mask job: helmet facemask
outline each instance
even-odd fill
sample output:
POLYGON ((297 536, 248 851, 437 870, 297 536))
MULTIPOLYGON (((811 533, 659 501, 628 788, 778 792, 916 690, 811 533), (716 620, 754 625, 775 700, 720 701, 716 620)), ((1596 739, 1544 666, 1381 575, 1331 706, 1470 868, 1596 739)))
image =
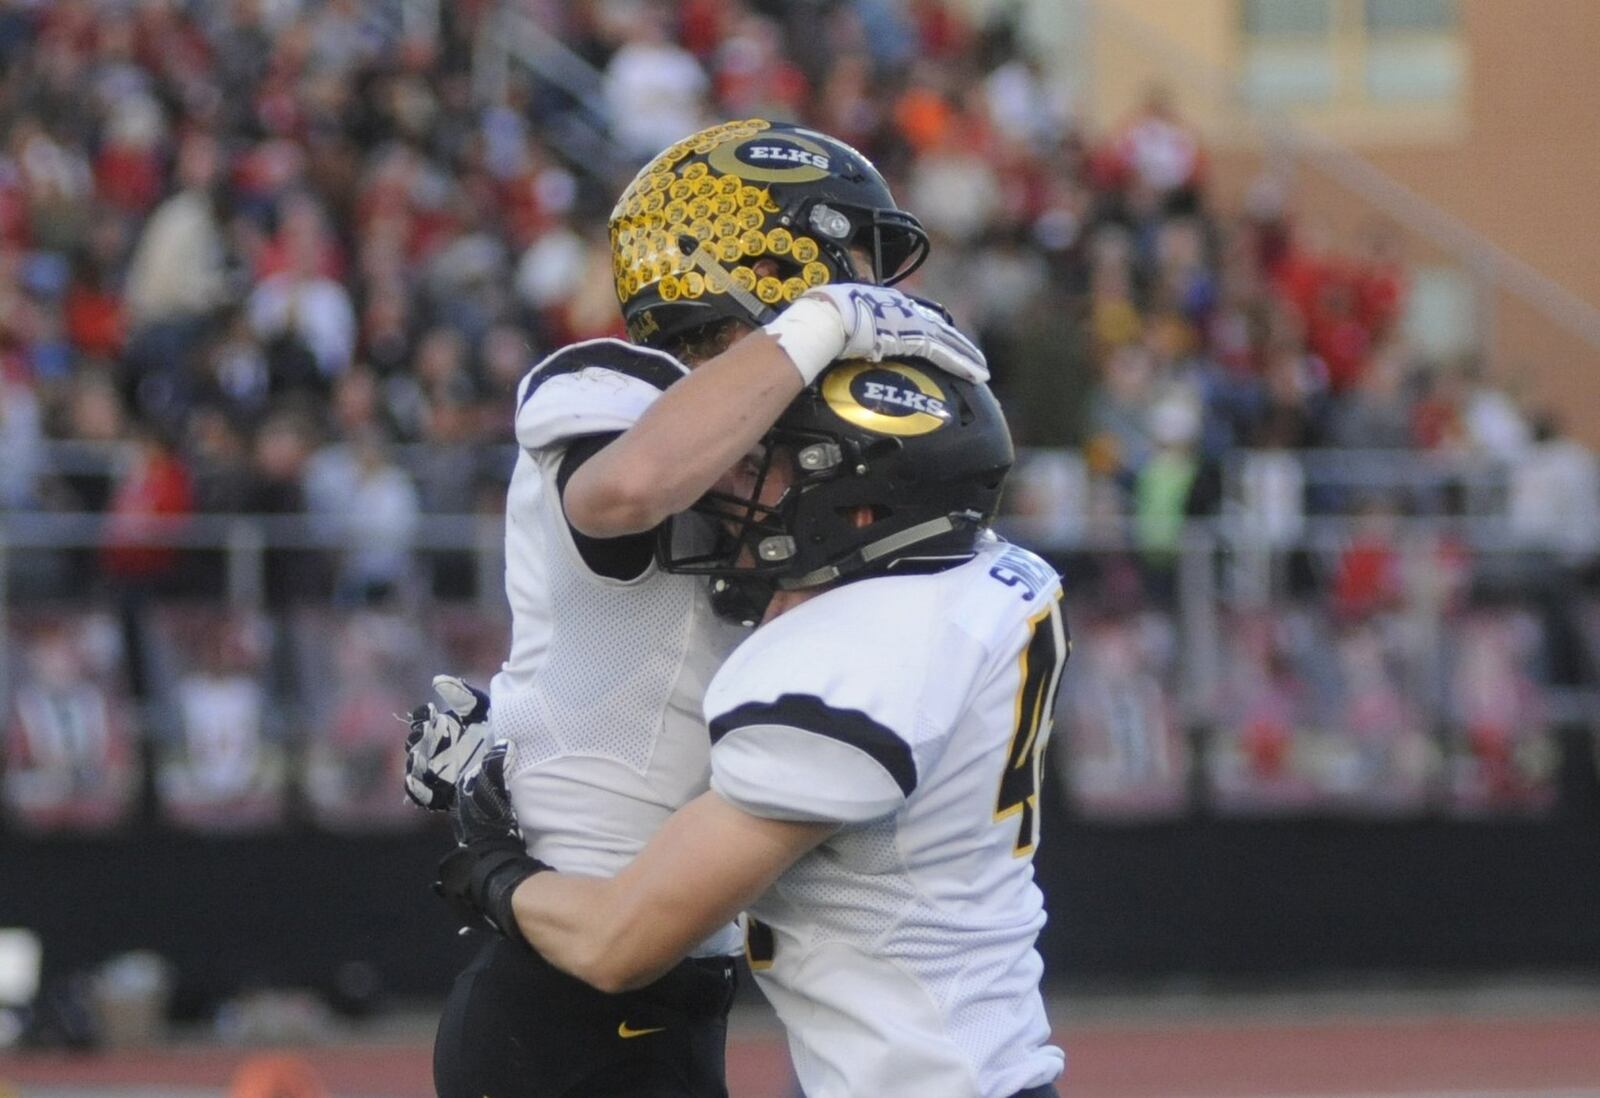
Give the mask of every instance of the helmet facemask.
POLYGON ((810 590, 840 581, 941 569, 971 558, 983 529, 995 512, 1014 454, 1003 414, 989 389, 942 373, 916 360, 855 361, 834 363, 791 404, 757 449, 697 504, 665 526, 657 555, 663 570, 713 577, 713 601, 726 597, 739 606, 735 619, 754 623, 776 590, 810 590))

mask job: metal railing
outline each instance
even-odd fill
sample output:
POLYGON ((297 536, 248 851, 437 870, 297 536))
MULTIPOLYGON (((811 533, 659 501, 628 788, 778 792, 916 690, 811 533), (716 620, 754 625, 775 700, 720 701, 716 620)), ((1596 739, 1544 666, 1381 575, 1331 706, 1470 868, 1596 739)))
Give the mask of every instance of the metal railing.
POLYGON ((480 102, 491 103, 504 99, 514 62, 564 96, 571 106, 548 119, 548 143, 573 167, 613 190, 628 178, 636 166, 611 136, 611 124, 603 104, 604 75, 529 16, 502 2, 482 19, 474 47, 473 64, 474 92, 480 102))
MULTIPOLYGON (((1502 491, 1511 467, 1507 460, 1490 454, 1462 451, 1442 451, 1321 448, 1289 451, 1235 450, 1226 455, 1224 466, 1230 483, 1236 483, 1246 465, 1266 453, 1292 459, 1300 468, 1307 491, 1364 488, 1375 490, 1420 491, 1451 483, 1482 492, 1502 491)), ((38 445, 39 470, 42 475, 114 477, 129 467, 137 451, 137 443, 70 440, 47 440, 38 445)), ((513 443, 402 443, 386 448, 391 459, 411 476, 420 476, 433 462, 469 454, 481 470, 498 470, 508 481, 518 450, 513 443)), ((1052 450, 1039 448, 1020 455, 1058 455, 1086 477, 1081 456, 1076 450, 1052 450)))
MULTIPOLYGON (((1182 652, 1174 697, 1186 727, 1206 727, 1217 722, 1232 617, 1298 604, 1282 582, 1282 565, 1293 553, 1324 560, 1324 581, 1333 574, 1332 563, 1365 531, 1359 520, 1346 516, 1312 516, 1290 537, 1264 529, 1247 515, 1228 514, 1186 522, 1174 546, 1154 552, 1140 544, 1134 524, 1125 517, 1081 524, 1065 536, 1036 540, 1023 520, 1003 518, 1000 530, 1066 564, 1070 597, 1095 603, 1097 591, 1082 588, 1071 559, 1106 561, 1115 556, 1147 566, 1155 558, 1169 581, 1168 595, 1151 596, 1147 606, 1170 615, 1182 652)), ((357 523, 330 525, 326 515, 198 515, 114 533, 116 549, 143 547, 212 551, 223 555, 224 601, 235 609, 261 610, 265 602, 269 554, 278 551, 319 551, 330 555, 371 546, 357 523)), ((1466 549, 1474 564, 1512 575, 1526 563, 1547 571, 1529 576, 1528 591, 1548 590, 1550 561, 1516 538, 1501 518, 1392 518, 1383 533, 1398 562, 1404 590, 1386 613, 1400 622, 1414 661, 1445 635, 1450 609, 1437 591, 1436 556, 1443 543, 1466 549)), ((478 601, 486 607, 502 607, 503 519, 500 515, 429 515, 401 548, 412 553, 411 592, 394 605, 401 612, 420 616, 428 598, 419 559, 435 552, 471 559, 478 601)), ((9 513, 0 521, 0 637, 8 637, 8 617, 13 608, 10 585, 33 552, 104 550, 109 534, 106 515, 92 514, 9 513)), ((1600 691, 1554 687, 1547 691, 1548 711, 1557 721, 1600 723, 1600 691)), ((0 694, 4 693, 5 660, 0 660, 0 694)), ((1530 594, 1529 608, 1544 611, 1530 594)))

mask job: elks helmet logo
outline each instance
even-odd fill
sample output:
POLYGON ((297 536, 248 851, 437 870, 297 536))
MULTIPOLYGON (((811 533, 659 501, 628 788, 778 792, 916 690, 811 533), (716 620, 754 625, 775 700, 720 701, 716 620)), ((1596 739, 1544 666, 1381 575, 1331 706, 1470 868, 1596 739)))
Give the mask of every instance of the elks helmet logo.
POLYGON ((821 395, 834 413, 856 427, 882 434, 904 437, 925 435, 946 426, 954 418, 946 394, 924 370, 906 363, 894 362, 857 362, 844 364, 831 369, 822 380, 821 395))
POLYGON ((735 155, 746 163, 770 166, 808 165, 826 171, 832 162, 828 156, 812 152, 782 138, 768 138, 764 140, 750 142, 740 147, 735 155))
POLYGON ((760 183, 809 183, 827 178, 833 172, 833 156, 825 145, 798 134, 776 134, 764 132, 735 142, 724 143, 708 152, 707 163, 717 171, 760 183))

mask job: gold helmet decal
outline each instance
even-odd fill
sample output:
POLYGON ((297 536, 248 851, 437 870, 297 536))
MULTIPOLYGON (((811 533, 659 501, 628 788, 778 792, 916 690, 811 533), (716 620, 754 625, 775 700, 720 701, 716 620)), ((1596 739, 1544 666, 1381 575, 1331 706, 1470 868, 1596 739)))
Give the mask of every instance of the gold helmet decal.
POLYGON ((830 175, 831 157, 826 148, 796 133, 779 135, 761 134, 721 145, 709 153, 707 160, 713 169, 768 183, 776 182, 797 183, 815 182, 830 175))
POLYGON ((667 302, 725 293, 732 284, 771 305, 792 301, 807 288, 829 281, 830 271, 819 259, 820 247, 813 237, 795 234, 777 224, 778 207, 766 185, 774 183, 810 182, 827 177, 830 158, 825 146, 793 134, 762 136, 772 124, 757 118, 716 125, 675 143, 642 168, 616 203, 609 219, 616 293, 623 304, 652 288, 667 302), (801 266, 799 274, 782 279, 758 278, 751 264, 763 256, 783 258, 801 266), (698 242, 726 273, 710 273, 698 268, 683 247, 690 240, 698 242))
POLYGON ((832 368, 823 379, 821 393, 826 403, 839 417, 860 428, 882 434, 903 437, 921 436, 938 430, 951 422, 953 415, 946 393, 924 369, 904 363, 887 361, 850 363, 832 368))

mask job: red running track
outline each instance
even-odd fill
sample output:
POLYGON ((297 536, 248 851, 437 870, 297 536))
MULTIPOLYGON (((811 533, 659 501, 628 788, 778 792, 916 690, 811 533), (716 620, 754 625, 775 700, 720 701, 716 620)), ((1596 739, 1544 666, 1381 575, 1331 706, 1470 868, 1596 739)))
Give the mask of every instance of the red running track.
MULTIPOLYGON (((1494 1017, 1361 1020, 1184 1022, 1101 1024, 1061 1029, 1057 1037, 1068 1051, 1069 1069, 1061 1091, 1069 1098, 1375 1098, 1379 1096, 1600 1098, 1600 1013, 1533 1018, 1494 1017)), ((103 1089, 108 1098, 124 1087, 224 1088, 246 1052, 209 1046, 74 1056, 30 1054, 0 1057, 0 1096, 10 1087, 26 1098, 41 1088, 103 1089)), ((337 1098, 431 1098, 428 1048, 409 1043, 345 1045, 300 1050, 337 1098)), ((792 1098, 781 1037, 774 1035, 743 1035, 730 1046, 729 1079, 733 1098, 792 1098)))

